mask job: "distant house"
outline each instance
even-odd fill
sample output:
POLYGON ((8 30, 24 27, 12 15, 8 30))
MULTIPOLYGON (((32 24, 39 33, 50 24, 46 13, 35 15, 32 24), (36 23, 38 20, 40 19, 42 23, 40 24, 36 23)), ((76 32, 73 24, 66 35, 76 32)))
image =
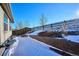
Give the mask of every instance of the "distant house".
POLYGON ((14 23, 13 17, 12 14, 11 7, 9 3, 0 3, 0 44, 1 44, 9 38, 12 34, 12 26, 11 28, 12 24, 13 23, 14 23))

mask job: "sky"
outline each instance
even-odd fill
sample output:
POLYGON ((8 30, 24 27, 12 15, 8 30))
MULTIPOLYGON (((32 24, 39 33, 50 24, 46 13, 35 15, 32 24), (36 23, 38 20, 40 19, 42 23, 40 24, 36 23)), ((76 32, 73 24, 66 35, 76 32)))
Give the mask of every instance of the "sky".
POLYGON ((20 22, 24 23, 24 26, 29 27, 33 27, 40 26, 40 18, 43 13, 47 21, 46 24, 49 24, 59 22, 66 20, 70 20, 75 18, 79 18, 79 4, 77 4, 71 3, 73 4, 69 3, 71 4, 65 3, 66 4, 62 3, 12 3, 11 6, 14 19, 13 29, 14 27, 15 29, 19 21, 20 22))

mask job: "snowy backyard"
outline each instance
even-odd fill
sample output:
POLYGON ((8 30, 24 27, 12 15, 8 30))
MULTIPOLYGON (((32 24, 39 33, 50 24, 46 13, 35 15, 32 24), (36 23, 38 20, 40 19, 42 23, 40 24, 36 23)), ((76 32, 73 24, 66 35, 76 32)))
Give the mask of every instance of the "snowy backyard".
MULTIPOLYGON (((36 31, 32 33, 28 34, 30 33, 26 34, 25 33, 26 37, 18 36, 17 36, 13 39, 17 41, 16 42, 10 46, 10 47, 5 53, 5 55, 10 56, 58 56, 62 55, 60 54, 55 51, 49 49, 50 45, 48 45, 31 37, 29 36, 32 35, 39 35, 37 34, 43 31, 41 29, 40 31, 36 31)), ((69 36, 64 36, 65 39, 73 41, 79 43, 79 35, 73 36, 75 35, 67 35, 69 36)), ((59 39, 60 39, 60 38, 59 37, 59 39)))
POLYGON ((46 4, 48 3, 44 4, 35 3, 31 4, 25 3, 24 4, 20 3, 19 4, 11 3, 11 6, 9 3, 5 4, 6 3, 0 3, 0 7, 1 15, 0 20, 1 18, 0 25, 0 46, 1 50, 0 55, 3 56, 78 56, 79 54, 79 7, 78 7, 79 5, 73 4, 46 4), (67 17, 64 17, 65 16, 67 17), (3 48, 5 49, 2 49, 3 48))

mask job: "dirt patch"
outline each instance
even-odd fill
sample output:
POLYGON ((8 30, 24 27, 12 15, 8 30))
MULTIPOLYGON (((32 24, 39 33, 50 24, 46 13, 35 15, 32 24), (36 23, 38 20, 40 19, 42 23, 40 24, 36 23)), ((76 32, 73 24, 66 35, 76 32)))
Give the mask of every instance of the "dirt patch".
POLYGON ((22 37, 27 37, 29 36, 24 34, 22 35, 20 36, 22 37))
POLYGON ((79 55, 79 43, 73 42, 69 40, 63 39, 65 38, 61 39, 59 39, 55 38, 57 39, 49 37, 38 36, 32 35, 31 37, 35 39, 50 45, 60 49, 74 54, 79 55))

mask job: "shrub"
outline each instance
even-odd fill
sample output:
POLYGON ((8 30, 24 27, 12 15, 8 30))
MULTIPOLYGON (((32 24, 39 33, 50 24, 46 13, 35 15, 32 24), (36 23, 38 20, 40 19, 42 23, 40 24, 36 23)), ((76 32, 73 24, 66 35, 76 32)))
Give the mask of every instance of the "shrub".
POLYGON ((26 33, 32 29, 28 28, 22 28, 24 29, 16 30, 12 31, 12 34, 15 35, 22 35, 26 33))

